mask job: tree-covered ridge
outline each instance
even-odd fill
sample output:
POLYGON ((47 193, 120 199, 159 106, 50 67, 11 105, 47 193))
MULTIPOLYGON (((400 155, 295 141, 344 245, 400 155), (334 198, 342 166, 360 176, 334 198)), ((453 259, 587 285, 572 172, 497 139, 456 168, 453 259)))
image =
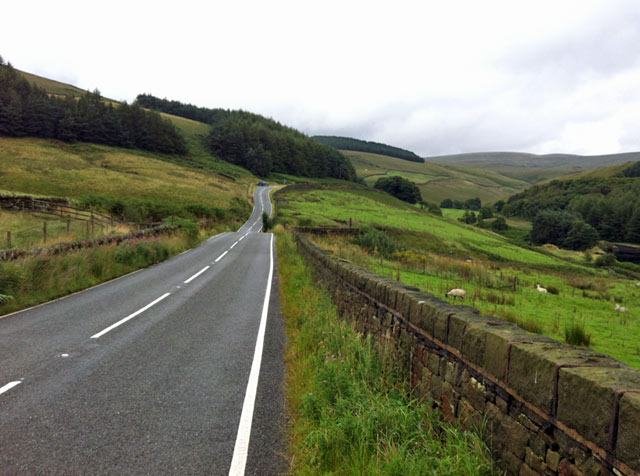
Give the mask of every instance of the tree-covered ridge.
POLYGON ((623 241, 640 244, 640 202, 637 198, 640 193, 640 179, 624 176, 624 172, 617 176, 601 177, 587 177, 571 180, 554 180, 548 183, 536 185, 509 198, 503 209, 503 213, 508 216, 518 216, 533 220, 534 224, 541 213, 549 211, 569 211, 596 230, 600 239, 618 242, 623 241))
POLYGON ((424 159, 410 151, 396 147, 371 141, 365 141, 353 138, 334 136, 319 136, 312 136, 312 138, 326 145, 342 150, 348 150, 372 153, 398 158, 413 162, 425 163, 424 159))
POLYGON ((189 119, 208 124, 211 124, 221 117, 230 114, 230 111, 218 108, 214 109, 200 107, 190 104, 185 104, 178 101, 159 98, 149 94, 139 94, 136 99, 137 103, 146 108, 189 119))
POLYGON ((185 140, 173 124, 155 112, 145 110, 137 104, 120 104, 116 106, 110 103, 105 102, 98 91, 88 92, 79 98, 50 96, 45 90, 32 84, 10 65, 0 59, 0 135, 16 137, 35 137, 56 139, 67 142, 90 142, 170 154, 185 154, 187 150, 185 140))
POLYGON ((212 153, 223 159, 246 168, 258 175, 265 176, 272 172, 289 174, 308 177, 328 177, 352 181, 356 179, 355 171, 348 158, 334 148, 316 142, 298 131, 258 115, 242 111, 233 111, 214 122, 209 138, 209 143, 212 153))
POLYGON ((145 107, 156 109, 164 112, 213 125, 208 141, 211 152, 222 159, 243 167, 260 176, 268 176, 271 172, 310 177, 328 177, 354 181, 356 177, 355 171, 348 158, 338 151, 328 146, 322 145, 296 130, 259 115, 244 111, 236 111, 204 108, 171 100, 161 99, 148 94, 142 94, 137 97, 137 102, 145 107))

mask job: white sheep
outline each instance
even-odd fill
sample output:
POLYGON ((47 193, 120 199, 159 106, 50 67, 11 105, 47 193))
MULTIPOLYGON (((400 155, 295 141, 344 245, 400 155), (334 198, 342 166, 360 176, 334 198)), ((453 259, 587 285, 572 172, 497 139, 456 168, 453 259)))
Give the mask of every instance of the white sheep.
POLYGON ((458 288, 454 288, 447 292, 445 296, 447 297, 460 298, 464 300, 466 296, 466 291, 463 289, 458 288))
POLYGON ((546 293, 548 292, 547 289, 543 288, 540 284, 536 284, 536 290, 542 293, 546 293))
POLYGON ((634 285, 639 288, 640 288, 640 282, 639 282, 634 285))
POLYGON ((617 302, 615 308, 615 311, 622 312, 628 312, 628 309, 625 307, 620 306, 617 302))

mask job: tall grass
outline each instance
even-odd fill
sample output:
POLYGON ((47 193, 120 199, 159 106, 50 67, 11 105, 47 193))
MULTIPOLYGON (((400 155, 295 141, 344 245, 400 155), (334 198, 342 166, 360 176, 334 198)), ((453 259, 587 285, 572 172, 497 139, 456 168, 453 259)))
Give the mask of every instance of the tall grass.
POLYGON ((183 233, 172 236, 165 236, 148 239, 133 239, 118 245, 98 246, 54 256, 37 256, 4 263, 0 263, 0 295, 6 296, 0 302, 0 315, 24 308, 75 292, 164 260, 194 245, 194 237, 183 233))
POLYGON ((370 341, 363 341, 345 322, 338 319, 336 310, 328 295, 316 287, 316 281, 297 253, 291 235, 276 227, 283 312, 286 320, 289 345, 287 352, 287 398, 292 417, 291 458, 295 474, 308 475, 324 474, 341 475, 414 475, 434 474, 453 475, 493 474, 494 470, 486 448, 478 436, 444 424, 439 414, 431 411, 428 405, 409 398, 405 386, 404 375, 396 364, 398 359, 382 358, 370 341))

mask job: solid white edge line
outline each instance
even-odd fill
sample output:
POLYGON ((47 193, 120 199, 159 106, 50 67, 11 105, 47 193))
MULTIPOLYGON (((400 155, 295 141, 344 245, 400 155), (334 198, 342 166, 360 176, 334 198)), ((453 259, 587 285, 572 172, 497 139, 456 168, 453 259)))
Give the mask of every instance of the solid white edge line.
POLYGON ((96 339, 100 337, 114 329, 124 323, 140 314, 151 307, 159 302, 164 299, 172 293, 166 293, 155 300, 139 310, 133 313, 98 333, 90 337, 96 339))
POLYGON ((219 256, 214 262, 216 263, 224 257, 228 252, 228 250, 226 251, 219 256))
POLYGON ((203 273, 208 269, 210 268, 210 266, 206 266, 206 267, 202 269, 198 272, 192 276, 188 279, 184 281, 184 284, 188 284, 189 283, 203 273))
POLYGON ((21 383, 21 381, 14 381, 7 384, 0 388, 0 394, 4 393, 21 383))
POLYGON ((229 476, 244 476, 246 465, 254 408, 262 357, 264 341, 271 289, 273 273, 273 239, 274 235, 272 233, 270 243, 270 267, 260 324, 256 341, 256 345, 242 411, 230 469, 229 476))

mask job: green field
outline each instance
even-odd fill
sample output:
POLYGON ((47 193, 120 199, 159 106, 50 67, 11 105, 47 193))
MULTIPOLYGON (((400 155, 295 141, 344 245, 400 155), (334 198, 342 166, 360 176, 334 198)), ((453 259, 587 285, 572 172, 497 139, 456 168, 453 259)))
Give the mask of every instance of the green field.
POLYGON ((416 163, 378 154, 343 150, 342 152, 350 158, 358 176, 363 178, 368 185, 373 185, 377 179, 386 176, 400 176, 418 184, 424 200, 438 204, 445 198, 449 198, 463 201, 470 198, 478 197, 484 202, 493 202, 505 198, 526 188, 532 184, 573 173, 578 169, 569 167, 547 168, 507 166, 498 165, 476 166, 470 164, 435 162, 416 163))
POLYGON ((18 139, 2 137, 0 141, 0 173, 2 177, 2 189, 12 192, 44 195, 77 199, 90 194, 98 194, 139 200, 160 201, 171 203, 201 203, 206 205, 227 208, 234 198, 246 199, 249 186, 253 181, 247 174, 233 178, 203 170, 196 170, 168 162, 145 152, 84 143, 70 144, 40 139, 18 139))
POLYGON ((619 272, 613 274, 586 264, 584 253, 555 251, 543 248, 522 247, 502 236, 463 224, 454 219, 436 217, 384 194, 368 189, 333 188, 319 190, 283 191, 277 197, 285 202, 279 209, 279 220, 296 224, 337 224, 352 219, 356 225, 374 225, 388 228, 386 234, 398 243, 400 250, 392 257, 384 258, 375 253, 368 253, 347 239, 318 239, 318 243, 335 254, 381 274, 391 276, 441 297, 451 288, 460 287, 468 291, 466 303, 485 313, 515 322, 528 329, 543 333, 563 341, 565 328, 574 323, 584 325, 586 332, 592 336, 590 347, 610 355, 636 368, 640 368, 640 322, 636 317, 640 308, 640 291, 633 285, 637 280, 626 278, 619 272), (613 311, 616 302, 631 310, 624 314, 613 311), (539 284, 558 294, 537 292, 535 284, 539 284))

